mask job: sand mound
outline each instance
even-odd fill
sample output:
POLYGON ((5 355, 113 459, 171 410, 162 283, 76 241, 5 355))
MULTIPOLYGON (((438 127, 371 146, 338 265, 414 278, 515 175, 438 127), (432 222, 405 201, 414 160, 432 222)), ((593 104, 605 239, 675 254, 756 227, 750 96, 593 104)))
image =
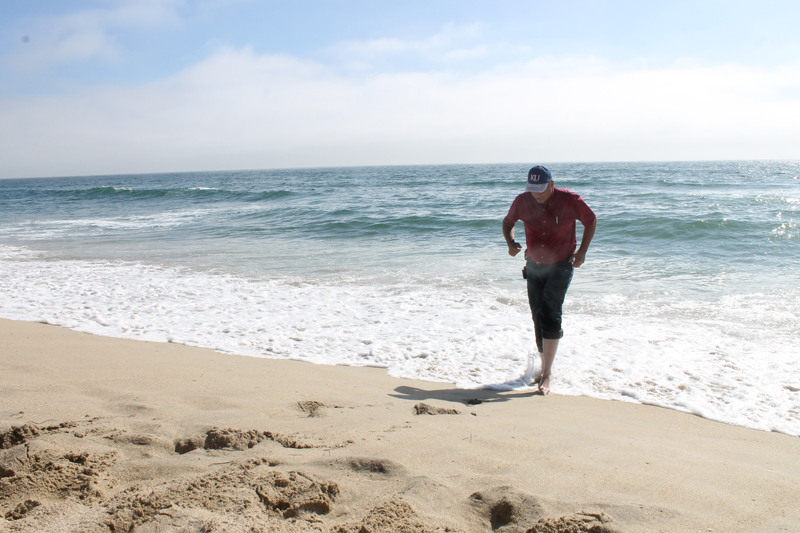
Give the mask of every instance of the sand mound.
POLYGON ((274 512, 280 513, 284 518, 290 518, 309 512, 320 514, 328 514, 331 510, 331 505, 334 499, 339 493, 339 487, 333 483, 321 483, 302 473, 296 472, 284 473, 274 473, 266 484, 261 484, 256 487, 256 492, 266 506, 274 512))
POLYGON ((39 436, 42 432, 37 425, 31 424, 25 424, 21 426, 14 426, 4 432, 0 432, 0 449, 8 449, 19 444, 22 444, 39 436))
POLYGON ((322 412, 321 411, 322 408, 327 407, 323 403, 316 401, 302 401, 298 403, 298 408, 309 417, 316 417, 321 416, 322 412))
MULTIPOLYGON (((338 484, 320 481, 311 475, 298 471, 279 471, 275 469, 282 462, 270 459, 236 459, 222 463, 223 469, 212 468, 203 473, 173 478, 164 472, 181 470, 170 444, 163 436, 128 431, 116 427, 90 428, 94 439, 68 433, 64 430, 81 424, 70 424, 44 428, 30 423, 3 431, 5 449, 0 450, 0 530, 23 531, 136 531, 141 533, 170 530, 192 532, 282 531, 291 532, 324 530, 320 517, 329 513, 339 492, 338 484), (161 466, 140 470, 139 460, 163 456, 161 466), (156 480, 149 474, 137 481, 136 475, 165 468, 156 480), (66 508, 75 520, 68 524, 63 518, 66 508)), ((184 447, 201 444, 204 449, 237 452, 249 449, 265 440, 283 440, 279 435, 266 432, 215 428, 184 447)), ((290 446, 299 446, 288 438, 284 441, 290 446)))
POLYGON ((12 427, 0 433, 0 449, 9 449, 13 447, 30 441, 44 434, 60 432, 73 428, 80 424, 76 422, 64 422, 60 424, 48 426, 41 426, 37 424, 29 423, 12 427))
POLYGON ((24 518, 28 512, 37 507, 41 505, 41 503, 35 500, 27 500, 17 505, 12 511, 6 513, 5 518, 8 520, 18 520, 24 518))
POLYGON ((105 504, 108 515, 107 525, 111 531, 127 531, 163 516, 171 516, 176 512, 186 518, 185 510, 192 509, 215 513, 223 517, 231 514, 239 516, 239 524, 258 530, 276 522, 291 519, 316 522, 316 515, 328 514, 339 491, 337 484, 319 481, 312 476, 297 471, 283 472, 275 471, 268 459, 253 459, 239 463, 235 463, 217 471, 145 488, 134 486, 127 489, 105 504))
POLYGON ((241 451, 252 448, 261 442, 269 440, 277 443, 286 448, 304 449, 317 447, 316 445, 301 441, 295 438, 282 435, 268 431, 248 430, 242 430, 229 428, 225 429, 213 428, 204 434, 186 439, 179 439, 174 442, 174 451, 179 454, 184 454, 197 449, 216 450, 234 450, 241 451))
POLYGON ((544 518, 539 520, 532 528, 528 529, 526 533, 618 533, 619 530, 611 526, 612 519, 602 512, 594 513, 586 513, 580 512, 572 515, 555 518, 544 518))
POLYGON ((207 432, 204 444, 204 449, 220 449, 245 450, 253 447, 263 441, 268 440, 272 440, 273 435, 269 432, 263 432, 255 430, 246 431, 234 429, 219 429, 215 428, 207 432))
POLYGON ((0 478, 11 477, 15 476, 17 474, 16 473, 12 468, 2 464, 0 464, 0 478))
POLYGON ((106 488, 114 483, 107 471, 117 461, 117 455, 114 451, 103 454, 83 453, 74 452, 58 453, 57 448, 42 447, 33 453, 25 450, 24 461, 16 460, 17 466, 13 476, 7 476, 0 481, 0 507, 5 508, 22 497, 27 501, 48 500, 75 500, 88 501, 101 499, 106 488))
POLYGON ((447 530, 433 525, 420 517, 408 503, 400 499, 393 499, 372 509, 363 519, 351 524, 335 528, 332 533, 437 533, 447 530))
POLYGON ((239 451, 248 449, 266 440, 272 440, 272 434, 268 432, 264 432, 256 430, 251 430, 247 431, 235 429, 223 429, 213 428, 203 435, 175 441, 174 446, 175 453, 184 454, 197 449, 218 450, 222 449, 239 450, 239 451))
POLYGON ((454 409, 450 409, 435 407, 429 405, 424 403, 419 403, 414 406, 414 411, 416 415, 426 414, 431 415, 456 414, 454 415, 460 414, 460 411, 454 409))
POLYGON ((450 517, 471 515, 468 521, 501 533, 613 533, 607 515, 584 513, 547 519, 537 498, 505 486, 474 493, 466 500, 441 495, 442 484, 419 477, 410 478, 404 466, 385 458, 364 456, 325 460, 288 468, 284 461, 255 456, 249 451, 263 441, 281 442, 281 436, 265 431, 215 428, 198 437, 176 442, 174 453, 164 435, 121 429, 116 424, 86 421, 55 426, 22 425, 4 432, 5 443, 18 442, 0 453, 0 530, 20 532, 128 532, 241 533, 255 531, 294 533, 313 531, 343 533, 441 533, 454 530, 441 524, 450 517), (347 505, 339 504, 340 494, 363 482, 373 483, 369 506, 352 499, 359 491, 346 493, 347 505), (445 513, 426 504, 435 493, 450 503, 445 513), (379 493, 384 490, 388 499, 376 507, 371 498, 379 493), (209 453, 184 458, 180 454, 198 448, 209 453), (337 481, 321 481, 314 465, 337 481), (231 459, 215 463, 223 452, 231 459))

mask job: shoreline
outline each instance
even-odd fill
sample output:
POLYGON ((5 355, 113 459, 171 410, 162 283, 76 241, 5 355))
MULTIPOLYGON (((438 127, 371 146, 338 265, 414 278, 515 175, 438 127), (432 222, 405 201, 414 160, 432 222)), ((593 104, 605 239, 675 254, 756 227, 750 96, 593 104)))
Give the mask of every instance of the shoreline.
MULTIPOLYGON (((225 351, 195 344, 187 344, 178 340, 150 340, 133 338, 122 335, 108 335, 74 329, 65 325, 37 320, 16 320, 0 317, 0 321, 20 322, 37 324, 64 329, 94 337, 108 338, 157 344, 168 344, 182 346, 190 349, 207 350, 233 357, 240 357, 262 359, 277 361, 289 361, 326 367, 373 368, 388 371, 390 365, 386 363, 349 364, 327 363, 314 362, 295 357, 262 357, 255 355, 225 351)), ((777 428, 769 429, 750 426, 745 424, 707 416, 698 411, 685 406, 670 405, 651 400, 642 400, 633 395, 623 394, 619 398, 605 397, 601 395, 593 396, 584 392, 566 394, 562 392, 556 391, 556 395, 587 398, 595 400, 628 403, 671 410, 681 413, 699 417, 709 421, 757 431, 771 432, 799 438, 800 436, 777 428)), ((475 387, 460 387, 454 382, 443 379, 421 379, 412 377, 392 376, 386 376, 395 379, 430 383, 447 384, 456 390, 471 391, 485 390, 496 392, 536 393, 535 387, 506 388, 508 382, 491 385, 479 385, 475 387)), ((522 382, 522 375, 516 380, 510 380, 522 382)))
POLYGON ((0 531, 107 531, 136 525, 136 531, 207 527, 208 531, 244 531, 249 527, 273 528, 277 531, 478 531, 526 531, 537 526, 553 532, 594 523, 599 531, 790 531, 800 523, 795 494, 800 493, 800 439, 786 435, 735 426, 656 406, 554 394, 544 397, 529 391, 458 390, 449 384, 388 377, 384 368, 325 366, 302 362, 232 355, 184 345, 95 336, 45 324, 1 319, 0 324, 0 433, 7 444, 15 434, 23 441, 0 449, 0 531), (25 501, 39 503, 27 510, 25 501))

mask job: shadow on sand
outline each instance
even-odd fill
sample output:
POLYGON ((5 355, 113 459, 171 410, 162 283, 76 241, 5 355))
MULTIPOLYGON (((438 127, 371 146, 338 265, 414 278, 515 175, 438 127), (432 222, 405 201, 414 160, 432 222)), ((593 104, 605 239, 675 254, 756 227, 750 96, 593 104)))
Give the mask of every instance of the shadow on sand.
POLYGON ((470 405, 493 402, 504 402, 516 399, 529 398, 533 396, 544 396, 539 390, 518 391, 483 389, 462 389, 452 388, 427 390, 414 387, 399 386, 391 396, 397 398, 414 401, 433 400, 438 400, 470 405))

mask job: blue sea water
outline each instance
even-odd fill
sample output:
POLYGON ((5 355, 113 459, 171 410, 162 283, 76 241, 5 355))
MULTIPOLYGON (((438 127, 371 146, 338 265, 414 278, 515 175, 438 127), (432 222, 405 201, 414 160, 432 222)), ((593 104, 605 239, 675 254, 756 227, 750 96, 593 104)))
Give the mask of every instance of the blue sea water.
MULTIPOLYGON (((514 197, 523 191, 528 164, 303 169, 0 180, 0 317, 50 323, 97 334, 204 346, 231 353, 335 364, 386 366, 391 375, 449 382, 461 387, 526 388, 522 377, 535 346, 519 258, 508 257, 500 225, 514 197)), ((738 425, 800 436, 800 348, 800 161, 731 161, 727 162, 550 164, 557 185, 581 194, 600 219, 585 265, 577 270, 565 304, 565 332, 554 367, 553 392, 655 404, 738 425)))

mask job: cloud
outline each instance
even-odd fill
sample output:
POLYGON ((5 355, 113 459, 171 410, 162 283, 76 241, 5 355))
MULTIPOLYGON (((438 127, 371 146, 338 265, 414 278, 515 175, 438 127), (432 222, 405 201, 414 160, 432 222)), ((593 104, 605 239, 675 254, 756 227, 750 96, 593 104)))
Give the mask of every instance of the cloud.
POLYGON ((259 54, 250 49, 228 48, 169 78, 134 87, 88 88, 74 95, 15 98, 0 101, 0 147, 0 177, 341 165, 563 161, 778 158, 800 158, 800 66, 763 69, 734 65, 711 67, 681 65, 659 69, 633 68, 590 57, 541 57, 472 74, 437 71, 381 72, 351 76, 331 66, 286 55, 259 54))
POLYGON ((323 49, 318 55, 331 65, 340 65, 356 71, 416 71, 445 68, 451 70, 468 71, 483 68, 490 63, 513 60, 530 53, 530 47, 502 42, 487 42, 481 24, 458 25, 449 22, 436 34, 420 39, 382 38, 366 40, 350 40, 338 42, 323 49))
POLYGON ((181 24, 177 10, 184 3, 180 0, 139 0, 114 2, 111 8, 76 11, 65 15, 37 18, 26 32, 29 41, 20 53, 2 58, 4 66, 14 71, 30 74, 38 74, 61 65, 93 60, 112 61, 118 60, 124 53, 115 36, 119 31, 181 24))
POLYGON ((382 38, 365 40, 347 40, 336 43, 326 49, 332 52, 350 58, 372 58, 406 54, 430 56, 434 55, 439 56, 455 48, 478 41, 482 35, 479 24, 475 23, 467 26, 461 26, 451 23, 447 23, 438 34, 421 39, 382 38))

